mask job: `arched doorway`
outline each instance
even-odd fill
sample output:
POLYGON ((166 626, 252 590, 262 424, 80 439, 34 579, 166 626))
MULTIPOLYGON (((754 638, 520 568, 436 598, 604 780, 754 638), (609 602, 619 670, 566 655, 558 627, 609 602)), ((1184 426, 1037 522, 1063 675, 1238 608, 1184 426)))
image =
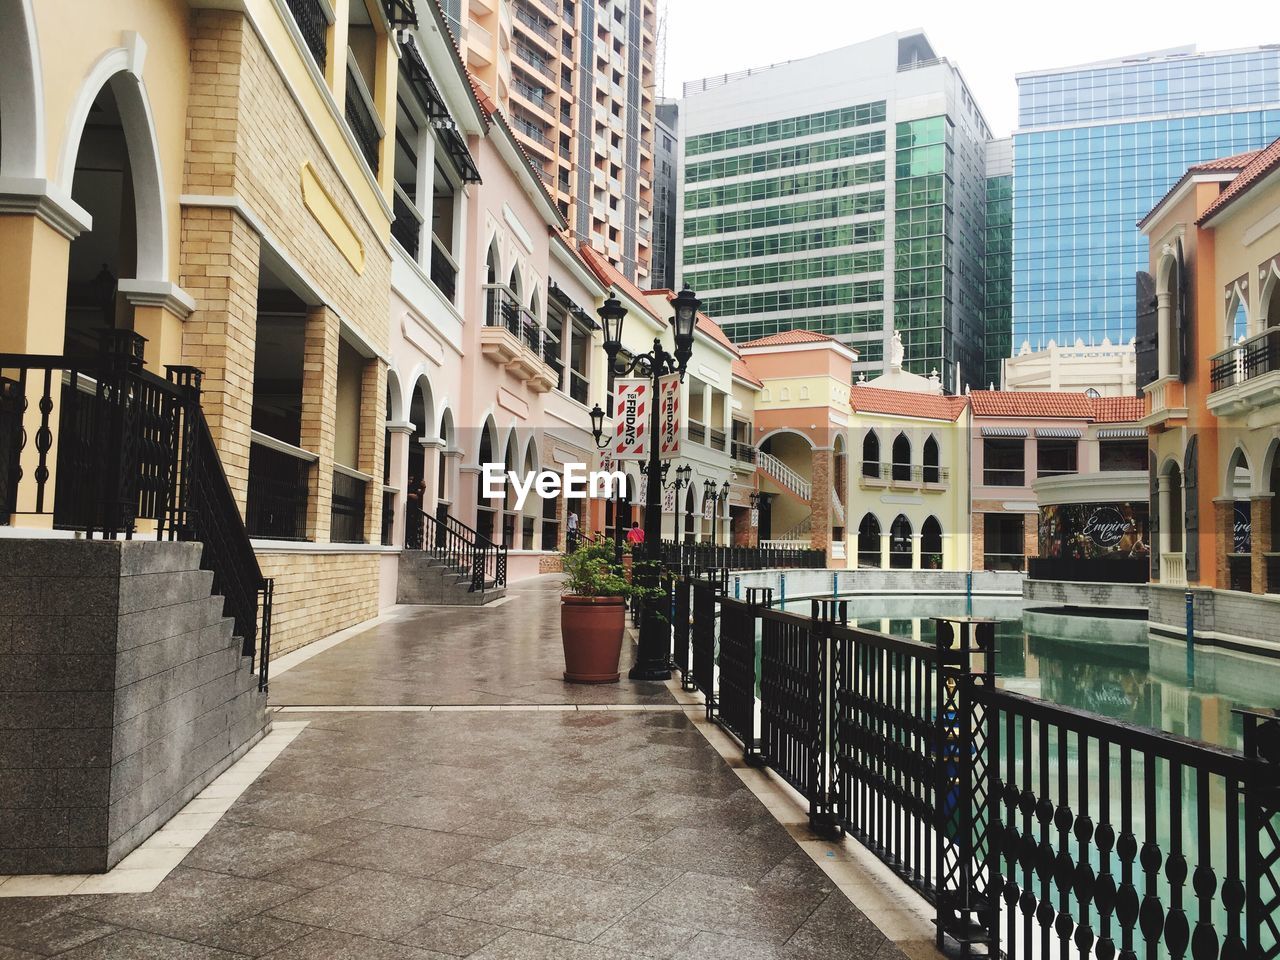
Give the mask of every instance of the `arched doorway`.
POLYGON ((890 533, 890 567, 894 569, 911 569, 913 565, 913 530, 909 519, 903 514, 899 514, 891 524, 890 533))
POLYGON ((929 516, 922 525, 921 534, 921 568, 936 569, 942 569, 944 565, 942 532, 941 525, 935 516, 929 516))
MULTIPOLYGON (((501 543, 510 549, 519 548, 517 528, 519 514, 515 505, 515 493, 513 485, 507 482, 504 486, 503 506, 501 521, 501 543)), ((516 432, 513 427, 508 435, 503 458, 504 469, 509 474, 519 468, 516 432)))
POLYGON ((858 529, 857 554, 857 563, 858 567, 880 568, 882 564, 881 547, 881 530, 879 522, 874 514, 868 513, 863 516, 858 529))
POLYGON ((1227 556, 1227 586, 1233 590, 1248 592, 1252 590, 1252 565, 1251 470, 1243 449, 1237 447, 1229 457, 1225 479, 1225 490, 1231 501, 1231 508, 1225 520, 1226 528, 1219 533, 1227 556))
MULTIPOLYGON (((683 537, 685 543, 695 543, 696 500, 692 482, 686 490, 683 524, 683 537)), ((762 532, 762 538, 767 539, 762 532)))
POLYGON ((1160 578, 1162 582, 1181 582, 1185 580, 1183 484, 1182 470, 1176 461, 1168 460, 1162 468, 1157 482, 1159 518, 1158 522, 1159 550, 1161 561, 1160 578))
POLYGON ((486 495, 483 468, 485 464, 495 462, 495 450, 497 443, 496 426, 490 416, 481 431, 476 463, 481 469, 476 475, 476 529, 479 534, 489 540, 495 540, 495 509, 493 503, 486 495))

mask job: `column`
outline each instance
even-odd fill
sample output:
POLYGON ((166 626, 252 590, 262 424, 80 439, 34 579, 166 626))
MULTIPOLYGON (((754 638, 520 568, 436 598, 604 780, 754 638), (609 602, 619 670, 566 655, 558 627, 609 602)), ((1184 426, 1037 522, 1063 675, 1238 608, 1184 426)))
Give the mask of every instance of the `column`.
POLYGON ((1158 379, 1177 373, 1173 360, 1173 353, 1177 348, 1177 331, 1173 330, 1171 319, 1172 295, 1171 291, 1158 291, 1157 296, 1157 311, 1158 379))
POLYGON ((985 513, 973 512, 972 517, 971 546, 970 569, 976 571, 985 569, 985 513))
POLYGON ((912 564, 911 569, 918 570, 922 569, 921 543, 921 534, 917 532, 913 532, 911 536, 912 542, 912 564))
POLYGON ((833 451, 829 448, 814 448, 812 455, 811 480, 811 507, 812 513, 811 548, 827 551, 830 545, 831 504, 830 500, 832 487, 831 475, 833 451))
POLYGON ((251 428, 260 242, 258 235, 237 212, 224 208, 184 207, 182 217, 182 240, 180 252, 180 286, 196 298, 196 308, 183 324, 182 361, 203 371, 202 406, 234 495, 243 512, 246 503, 251 428))
MULTIPOLYGON (((1230 589, 1230 570, 1229 555, 1233 549, 1234 531, 1234 500, 1229 498, 1214 498, 1213 503, 1214 525, 1214 535, 1212 539, 1215 551, 1214 564, 1214 579, 1211 585, 1221 589, 1230 589)), ((1206 558, 1201 555, 1201 584, 1204 583, 1206 558)))
POLYGON ((452 449, 447 448, 440 452, 440 469, 443 473, 445 482, 444 489, 445 494, 443 500, 450 506, 450 515, 459 516, 456 512, 459 497, 462 487, 460 477, 460 465, 462 457, 462 451, 456 448, 452 449))
POLYGON ((371 544, 381 543, 383 493, 382 478, 384 471, 384 425, 387 365, 381 359, 373 358, 365 362, 362 372, 360 392, 359 432, 357 469, 371 477, 366 489, 364 527, 365 542, 371 544))
POLYGON ((1272 494, 1255 495, 1251 500, 1251 593, 1264 594, 1268 592, 1267 561, 1266 554, 1272 551, 1271 536, 1272 494))
POLYGON ((1159 555, 1163 558, 1172 548, 1172 524, 1176 523, 1181 524, 1181 518, 1172 517, 1171 488, 1169 476, 1160 474, 1157 478, 1158 502, 1158 541, 1159 555))
POLYGON ((429 123, 420 132, 418 146, 418 166, 416 171, 415 190, 419 211, 424 216, 420 226, 418 261, 430 273, 434 195, 435 151, 436 145, 433 129, 429 123))
POLYGON ((415 429, 413 424, 406 422, 387 423, 386 428, 390 433, 390 443, 386 454, 390 462, 389 481, 388 485, 397 488, 398 493, 393 496, 392 545, 403 547, 404 543, 405 517, 408 477, 408 464, 409 446, 415 429))
MULTIPOLYGON (((299 446, 318 456, 310 477, 307 508, 307 530, 309 539, 319 543, 329 542, 336 423, 337 379, 340 321, 333 311, 322 305, 309 310, 304 326, 303 373, 299 446)), ((362 389, 362 423, 364 401, 362 389)))
POLYGON ((444 441, 439 438, 417 438, 418 442, 423 451, 423 474, 424 492, 422 500, 422 510, 434 517, 437 506, 441 499, 440 492, 440 484, 441 472, 445 469, 444 454, 444 441))
POLYGON ((881 569, 887 569, 890 567, 891 545, 890 533, 886 530, 882 530, 880 537, 880 553, 881 561, 880 565, 881 569))
POLYGON ((117 284, 118 291, 132 308, 133 331, 145 338, 144 363, 150 371, 161 377, 165 376, 165 365, 183 363, 183 347, 182 343, 184 323, 195 308, 195 301, 177 285, 164 281, 148 281, 133 279, 120 279, 117 284))

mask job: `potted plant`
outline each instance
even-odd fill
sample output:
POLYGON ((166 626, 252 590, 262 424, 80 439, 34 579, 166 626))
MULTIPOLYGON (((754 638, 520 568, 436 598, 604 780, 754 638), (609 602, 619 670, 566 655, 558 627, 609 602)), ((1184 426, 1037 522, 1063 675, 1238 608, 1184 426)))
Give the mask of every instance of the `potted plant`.
POLYGON ((611 683, 619 680, 619 665, 625 625, 625 602, 632 589, 614 559, 614 545, 611 540, 600 543, 584 544, 563 558, 564 581, 561 611, 561 628, 566 668, 564 674, 566 681, 584 683, 611 683))
POLYGON ((942 558, 940 553, 934 553, 929 556, 929 567, 932 569, 940 569, 942 565, 942 558))

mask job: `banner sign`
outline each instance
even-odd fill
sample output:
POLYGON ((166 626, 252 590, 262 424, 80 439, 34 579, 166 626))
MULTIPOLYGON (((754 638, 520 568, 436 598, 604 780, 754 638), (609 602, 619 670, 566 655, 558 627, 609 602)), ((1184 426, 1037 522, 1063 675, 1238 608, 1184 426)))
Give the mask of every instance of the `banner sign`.
POLYGON ((659 454, 661 460, 669 460, 679 456, 680 428, 680 378, 678 374, 671 374, 659 379, 659 417, 660 431, 659 454))
POLYGON ((663 513, 675 513, 677 509, 677 492, 673 485, 664 489, 663 502, 663 513))
POLYGON ((1041 556, 1083 559, 1139 557, 1149 555, 1149 520, 1147 503, 1084 503, 1042 506, 1039 512, 1039 544, 1041 556))
POLYGON ((629 378, 616 380, 614 402, 615 428, 614 440, 610 451, 614 459, 621 461, 641 461, 647 459, 648 454, 647 441, 650 383, 645 379, 629 378))
POLYGON ((1233 552, 1237 554, 1247 554, 1251 552, 1251 506, 1250 501, 1235 501, 1233 512, 1233 552))
POLYGON ((715 502, 713 498, 708 497, 704 497, 703 506, 703 518, 709 520, 714 520, 714 510, 715 502))
POLYGON ((758 528, 759 524, 759 511, 757 508, 753 508, 750 512, 750 526, 753 528, 758 528))

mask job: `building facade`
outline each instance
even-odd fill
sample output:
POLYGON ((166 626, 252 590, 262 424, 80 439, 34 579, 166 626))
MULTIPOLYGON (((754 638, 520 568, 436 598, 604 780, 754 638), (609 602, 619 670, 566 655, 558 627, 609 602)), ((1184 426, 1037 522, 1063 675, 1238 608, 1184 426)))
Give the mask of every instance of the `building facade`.
POLYGON ((1124 343, 1135 337, 1135 274, 1147 267, 1147 245, 1134 225, 1193 163, 1261 147, 1280 134, 1280 51, 1271 46, 1223 52, 1198 53, 1191 47, 1018 76, 1019 126, 1014 135, 1013 321, 1011 353, 1027 341, 1033 351, 1045 349, 1049 342, 1124 343))
POLYGON ((889 35, 798 61, 686 84, 680 108, 679 212, 676 233, 681 280, 698 289, 730 337, 741 343, 797 327, 835 336, 858 352, 857 371, 880 372, 893 328, 902 332, 909 369, 922 374, 937 368, 948 391, 976 381, 982 371, 987 126, 958 69, 935 53, 922 32, 889 35))
POLYGON ((981 386, 991 389, 1001 388, 1001 361, 1012 354, 1011 337, 1012 321, 1012 141, 1010 137, 988 142, 986 161, 986 194, 984 248, 984 366, 981 386))
POLYGON ((1025 342, 1015 356, 1001 360, 998 365, 1005 390, 1092 392, 1093 396, 1138 396, 1135 346, 1134 342, 1114 344, 1105 338, 1098 345, 1088 345, 1079 339, 1072 345, 1058 345, 1051 340, 1044 350, 1032 351, 1025 342))
POLYGON ((1193 594, 1196 638, 1230 645, 1253 639, 1274 639, 1274 619, 1280 609, 1280 562, 1274 497, 1280 490, 1280 410, 1276 390, 1280 375, 1280 225, 1274 213, 1280 205, 1280 139, 1262 149, 1192 166, 1139 224, 1149 245, 1149 266, 1156 288, 1158 378, 1145 386, 1153 507, 1151 614, 1153 630, 1174 635, 1186 629, 1184 593, 1193 594))
POLYGON ((676 289, 676 247, 675 236, 678 199, 677 182, 677 169, 679 161, 678 134, 678 100, 662 100, 656 106, 656 130, 654 148, 654 197, 653 214, 652 283, 655 288, 676 289))
POLYGON ((648 284, 652 255, 655 129, 656 0, 450 0, 446 5, 456 41, 480 89, 506 114, 518 141, 529 156, 577 242, 586 242, 619 266, 627 278, 648 284))

